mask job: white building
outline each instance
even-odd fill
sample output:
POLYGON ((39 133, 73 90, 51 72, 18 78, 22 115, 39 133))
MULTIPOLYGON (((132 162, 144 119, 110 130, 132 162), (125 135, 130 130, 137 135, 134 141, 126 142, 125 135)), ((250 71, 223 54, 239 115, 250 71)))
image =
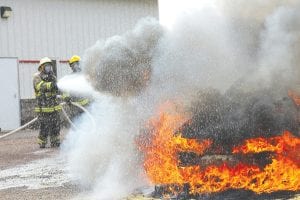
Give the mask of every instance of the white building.
POLYGON ((25 107, 26 100, 34 98, 32 83, 32 75, 36 72, 39 59, 46 56, 56 60, 58 78, 69 72, 69 68, 66 61, 74 54, 82 55, 85 49, 93 45, 99 39, 104 39, 117 34, 121 34, 133 28, 137 21, 142 17, 151 16, 158 18, 158 0, 0 0, 0 6, 3 10, 8 8, 8 12, 11 8, 11 14, 7 19, 5 15, 0 18, 0 78, 1 82, 0 86, 1 94, 0 109, 1 113, 0 118, 0 129, 7 130, 17 127, 20 123, 20 106, 25 107), (3 116, 2 113, 6 113, 10 116, 3 116))

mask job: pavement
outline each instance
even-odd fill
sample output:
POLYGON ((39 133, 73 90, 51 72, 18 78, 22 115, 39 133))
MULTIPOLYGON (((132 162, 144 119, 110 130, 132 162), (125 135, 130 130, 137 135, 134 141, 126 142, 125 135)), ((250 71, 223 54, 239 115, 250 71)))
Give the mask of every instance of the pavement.
MULTIPOLYGON (((40 149, 37 143, 38 130, 23 130, 4 138, 0 139, 0 200, 17 200, 21 199, 28 200, 64 200, 68 199, 79 200, 90 200, 96 198, 90 198, 90 192, 83 189, 70 180, 66 165, 66 160, 60 153, 59 148, 51 148, 48 143, 45 149, 40 149)), ((127 197, 126 200, 153 200, 153 198, 148 198, 139 194, 127 197)), ((63 139, 69 130, 64 128, 61 132, 61 138, 63 139)), ((0 136, 6 134, 0 131, 0 136)))
MULTIPOLYGON (((59 153, 59 148, 52 148, 48 147, 44 149, 40 149, 37 143, 38 130, 23 130, 0 140, 0 199, 14 200, 19 199, 29 199, 33 200, 38 199, 72 199, 82 192, 82 190, 70 180, 65 167, 66 163, 64 158, 59 153)), ((63 138, 67 131, 65 128, 61 134, 63 138)))

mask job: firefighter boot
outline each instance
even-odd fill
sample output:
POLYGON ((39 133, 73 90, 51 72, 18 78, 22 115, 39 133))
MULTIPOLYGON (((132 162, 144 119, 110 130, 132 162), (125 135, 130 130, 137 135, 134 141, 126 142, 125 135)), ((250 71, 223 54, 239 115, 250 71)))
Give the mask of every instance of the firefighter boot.
POLYGON ((50 137, 51 147, 53 148, 61 146, 60 145, 60 140, 59 136, 53 135, 50 137))
POLYGON ((38 138, 38 143, 40 147, 41 148, 45 148, 46 146, 47 141, 47 137, 42 136, 44 135, 39 135, 38 138))

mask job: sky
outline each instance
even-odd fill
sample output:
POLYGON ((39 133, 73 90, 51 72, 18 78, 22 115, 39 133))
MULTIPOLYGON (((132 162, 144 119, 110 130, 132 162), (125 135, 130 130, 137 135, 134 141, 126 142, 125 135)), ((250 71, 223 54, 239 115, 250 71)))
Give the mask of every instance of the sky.
POLYGON ((176 20, 177 17, 183 14, 192 10, 200 9, 205 4, 210 3, 213 1, 205 0, 159 0, 159 13, 160 23, 165 26, 169 28, 171 28, 176 20))

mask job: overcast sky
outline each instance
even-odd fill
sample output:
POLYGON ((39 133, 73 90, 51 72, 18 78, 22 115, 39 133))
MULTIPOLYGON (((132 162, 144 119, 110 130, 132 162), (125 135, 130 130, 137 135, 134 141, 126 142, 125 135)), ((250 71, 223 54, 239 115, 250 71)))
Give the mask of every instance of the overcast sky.
POLYGON ((213 1, 201 0, 159 0, 159 12, 160 22, 164 25, 170 28, 171 28, 177 17, 186 12, 188 12, 191 10, 199 9, 200 8, 205 4, 212 2, 213 1))

